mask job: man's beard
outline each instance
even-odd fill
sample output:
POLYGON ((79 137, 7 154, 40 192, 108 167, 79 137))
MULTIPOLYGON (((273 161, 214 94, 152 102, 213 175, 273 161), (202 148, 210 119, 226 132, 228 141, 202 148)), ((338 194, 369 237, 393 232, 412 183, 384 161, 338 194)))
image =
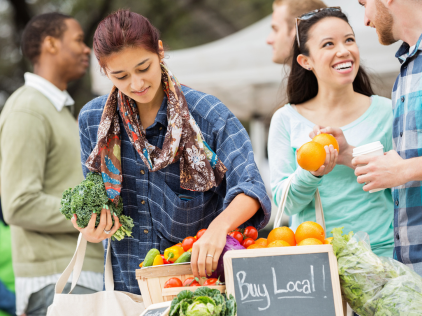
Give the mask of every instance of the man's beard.
POLYGON ((394 38, 392 29, 393 27, 393 17, 388 10, 380 0, 375 0, 377 12, 374 23, 376 28, 379 39, 379 42, 383 45, 390 45, 398 41, 394 38))

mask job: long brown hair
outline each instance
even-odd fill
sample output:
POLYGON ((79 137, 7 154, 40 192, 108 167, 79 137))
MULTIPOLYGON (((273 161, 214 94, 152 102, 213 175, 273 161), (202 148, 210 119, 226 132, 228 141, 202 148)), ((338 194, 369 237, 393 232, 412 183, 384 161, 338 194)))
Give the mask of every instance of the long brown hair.
MULTIPOLYGON (((293 55, 290 74, 289 75, 287 87, 287 92, 288 102, 292 104, 301 104, 315 97, 318 92, 318 82, 316 77, 312 71, 309 71, 300 66, 297 60, 298 55, 302 54, 309 57, 309 50, 307 43, 309 36, 309 31, 311 27, 323 19, 329 17, 336 17, 348 23, 348 19, 345 14, 340 11, 323 10, 306 20, 301 20, 298 29, 301 49, 298 45, 297 40, 294 41, 293 48, 293 55)), ((372 96, 374 94, 368 75, 362 66, 360 66, 353 84, 353 88, 355 92, 368 96, 372 96)))

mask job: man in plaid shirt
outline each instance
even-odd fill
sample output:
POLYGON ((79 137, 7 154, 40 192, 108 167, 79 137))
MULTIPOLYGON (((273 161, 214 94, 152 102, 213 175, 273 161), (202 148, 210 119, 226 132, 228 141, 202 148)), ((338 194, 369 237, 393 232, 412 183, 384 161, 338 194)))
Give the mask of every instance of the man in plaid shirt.
POLYGON ((422 153, 422 10, 422 1, 410 0, 358 0, 365 8, 365 25, 376 28, 380 43, 384 45, 389 45, 399 40, 404 42, 396 54, 401 65, 400 72, 393 89, 392 98, 394 119, 393 126, 393 141, 394 149, 383 156, 373 157, 357 157, 352 161, 355 166, 362 164, 366 166, 357 167, 355 171, 358 183, 368 183, 362 188, 367 191, 379 188, 394 188, 393 193, 395 208, 394 226, 395 242, 395 258, 414 269, 418 274, 422 275, 422 153))

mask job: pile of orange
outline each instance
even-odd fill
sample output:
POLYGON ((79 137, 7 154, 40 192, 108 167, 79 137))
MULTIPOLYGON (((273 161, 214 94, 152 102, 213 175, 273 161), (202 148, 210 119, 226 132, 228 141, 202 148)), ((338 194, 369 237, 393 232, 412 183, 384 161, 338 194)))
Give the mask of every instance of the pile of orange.
POLYGON ((334 237, 325 238, 325 232, 323 228, 317 223, 311 221, 307 221, 299 225, 295 233, 288 227, 279 227, 272 230, 269 234, 267 239, 263 238, 256 240, 254 244, 248 247, 247 249, 267 248, 278 247, 301 246, 315 245, 330 244, 333 238, 334 237))
POLYGON ((306 170, 311 171, 315 171, 319 169, 324 163, 326 158, 326 153, 324 147, 331 145, 339 152, 339 146, 337 140, 332 135, 328 134, 321 133, 313 138, 312 141, 308 142, 301 146, 297 152, 297 161, 300 167, 306 170))

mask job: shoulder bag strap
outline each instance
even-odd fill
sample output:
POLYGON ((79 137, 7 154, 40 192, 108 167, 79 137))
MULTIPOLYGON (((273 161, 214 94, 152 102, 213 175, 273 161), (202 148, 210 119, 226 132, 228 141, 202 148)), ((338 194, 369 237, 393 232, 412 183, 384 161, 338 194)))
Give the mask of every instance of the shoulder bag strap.
POLYGON ((108 238, 107 243, 106 263, 105 268, 105 287, 106 291, 114 291, 114 281, 112 268, 111 255, 111 238, 108 238))
MULTIPOLYGON (((73 258, 62 274, 56 284, 55 289, 55 294, 62 294, 64 288, 70 276, 73 271, 71 290, 70 289, 69 294, 71 293, 76 285, 80 275, 82 268, 86 251, 87 241, 80 232, 77 245, 73 258)), ((110 241, 109 237, 107 244, 108 244, 107 251, 105 271, 105 285, 106 291, 114 291, 114 285, 113 274, 111 266, 110 241)))
POLYGON ((61 294, 73 270, 72 285, 71 289, 69 293, 71 293, 75 286, 82 270, 85 254, 87 244, 86 240, 80 232, 79 236, 76 249, 73 257, 71 261, 62 274, 56 284, 55 289, 55 294, 61 294))
MULTIPOLYGON (((284 214, 285 207, 289 190, 295 174, 293 173, 286 179, 284 187, 281 198, 279 202, 279 206, 276 215, 273 228, 280 227, 283 214, 284 214)), ((320 196, 318 188, 316 189, 315 196, 315 204, 316 222, 324 228, 324 232, 326 229, 324 215, 320 196)))

